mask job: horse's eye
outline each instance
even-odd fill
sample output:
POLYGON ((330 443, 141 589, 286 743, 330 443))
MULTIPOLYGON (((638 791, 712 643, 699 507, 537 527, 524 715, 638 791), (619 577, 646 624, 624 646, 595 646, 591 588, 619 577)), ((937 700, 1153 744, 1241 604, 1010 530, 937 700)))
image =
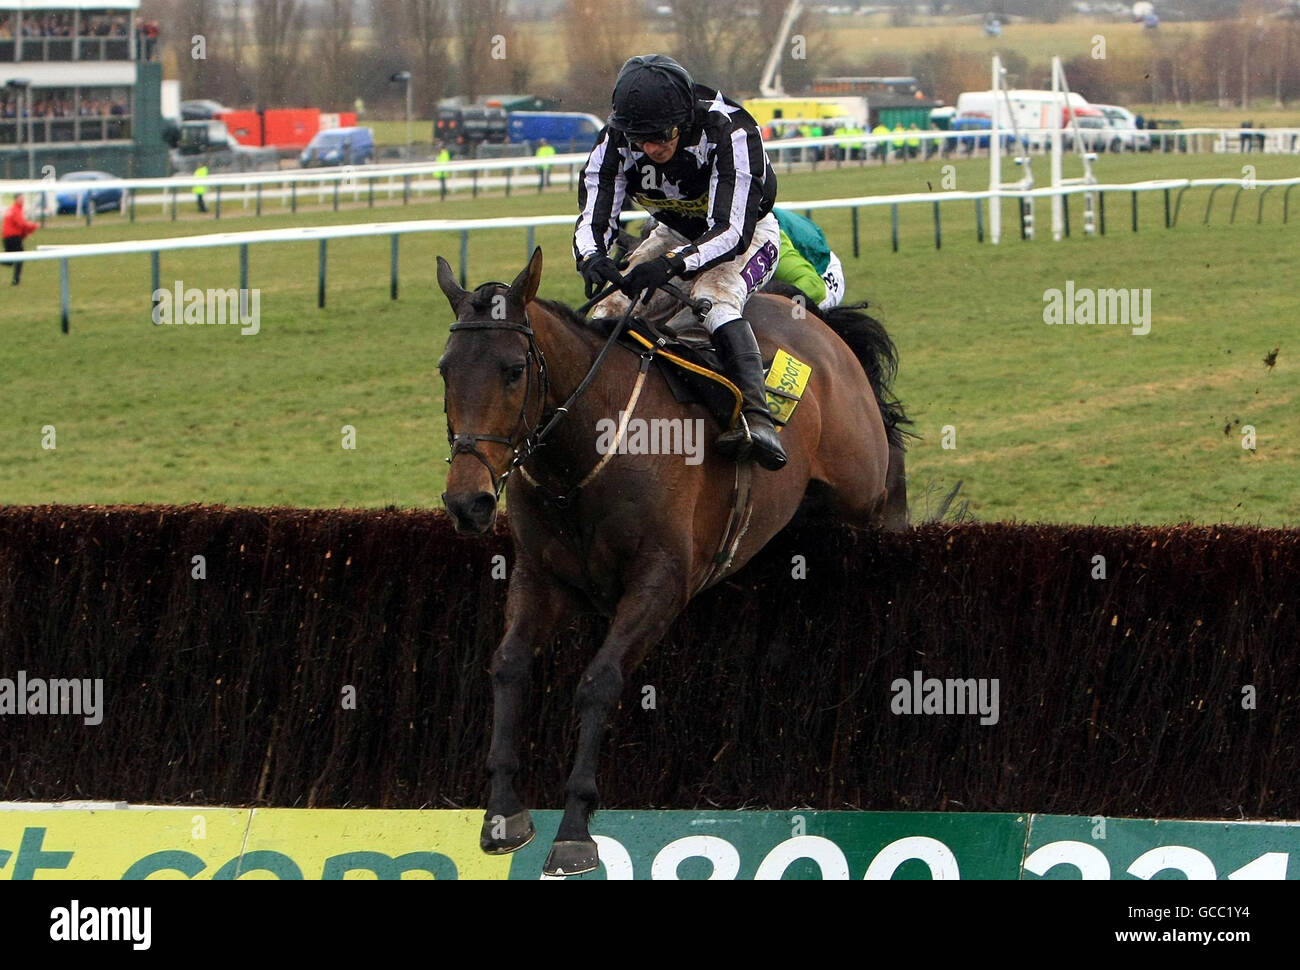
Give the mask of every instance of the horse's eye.
POLYGON ((525 369, 525 365, 521 364, 517 364, 505 367, 505 377, 507 386, 511 386, 518 382, 523 376, 525 369))

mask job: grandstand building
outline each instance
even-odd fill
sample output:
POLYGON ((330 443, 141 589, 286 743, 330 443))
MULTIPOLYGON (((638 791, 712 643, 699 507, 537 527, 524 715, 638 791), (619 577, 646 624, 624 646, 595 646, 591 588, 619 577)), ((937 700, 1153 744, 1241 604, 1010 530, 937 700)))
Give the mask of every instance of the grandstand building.
POLYGON ((138 16, 139 0, 0 0, 0 178, 40 177, 49 165, 58 175, 81 169, 95 169, 126 176, 167 175, 168 163, 161 118, 161 70, 154 26, 143 23, 138 16))

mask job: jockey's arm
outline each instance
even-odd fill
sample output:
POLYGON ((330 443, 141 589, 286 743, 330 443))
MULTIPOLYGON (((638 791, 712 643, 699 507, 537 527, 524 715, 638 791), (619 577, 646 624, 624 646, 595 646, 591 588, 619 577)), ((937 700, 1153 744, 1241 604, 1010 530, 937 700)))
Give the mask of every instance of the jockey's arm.
POLYGON ((732 138, 719 142, 710 183, 707 220, 709 227, 701 237, 678 252, 685 260, 686 272, 696 272, 707 269, 733 258, 746 250, 752 240, 755 227, 759 219, 763 194, 761 182, 767 163, 761 136, 757 129, 752 130, 736 129, 732 138), (736 138, 743 133, 744 139, 736 138))
POLYGON ((580 214, 576 224, 573 247, 575 259, 579 268, 588 257, 607 254, 617 236, 619 228, 619 218, 626 196, 626 177, 617 143, 621 137, 607 127, 602 133, 587 160, 579 187, 579 202, 580 214))
POLYGON ((826 297, 826 283, 811 262, 799 252, 783 230, 780 234, 780 249, 778 265, 773 279, 796 287, 805 294, 813 305, 820 305, 826 297))

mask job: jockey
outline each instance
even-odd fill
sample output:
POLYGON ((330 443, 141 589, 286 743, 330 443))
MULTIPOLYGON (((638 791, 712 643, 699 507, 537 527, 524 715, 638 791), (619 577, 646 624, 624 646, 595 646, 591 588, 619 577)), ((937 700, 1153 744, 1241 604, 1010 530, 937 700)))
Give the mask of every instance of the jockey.
POLYGON ((810 219, 788 210, 778 208, 773 211, 780 227, 780 258, 774 279, 798 288, 823 311, 832 309, 842 302, 845 292, 845 281, 842 264, 838 256, 830 249, 823 231, 810 219))
POLYGON ((722 434, 717 444, 737 462, 752 457, 770 471, 783 467, 788 459, 767 408, 761 352, 743 309, 747 298, 771 278, 777 265, 779 229, 772 211, 777 185, 756 121, 741 107, 715 89, 695 84, 685 69, 668 56, 652 55, 631 57, 620 70, 612 97, 613 111, 587 161, 579 191, 580 214, 575 228, 574 251, 589 297, 607 282, 621 288, 596 307, 594 317, 621 317, 633 297, 682 276, 690 281, 691 297, 712 301, 704 322, 723 361, 725 374, 742 393, 741 428, 722 434), (660 222, 632 256, 625 277, 607 253, 619 231, 618 217, 629 195, 660 222))

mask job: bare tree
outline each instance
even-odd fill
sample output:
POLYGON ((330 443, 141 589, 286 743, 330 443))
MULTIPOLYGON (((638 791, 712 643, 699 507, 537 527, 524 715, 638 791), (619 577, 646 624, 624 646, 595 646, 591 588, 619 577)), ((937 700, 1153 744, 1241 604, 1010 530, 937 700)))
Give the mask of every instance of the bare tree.
POLYGON ((300 88, 300 48, 304 23, 304 10, 299 0, 254 0, 254 26, 259 45, 257 97, 259 104, 266 106, 288 103, 298 99, 300 88))
POLYGON ((444 96, 448 74, 448 38, 450 5, 449 0, 405 0, 408 35, 413 39, 415 64, 413 68, 414 73, 415 93, 427 117, 436 115, 437 102, 444 96))
POLYGON ((505 59, 498 56, 505 40, 504 54, 507 59, 510 55, 507 33, 511 26, 506 19, 508 0, 459 0, 455 20, 455 31, 459 44, 459 84, 461 93, 472 99, 483 91, 485 81, 499 78, 501 73, 499 61, 505 59))
POLYGON ((186 2, 173 4, 169 13, 175 34, 174 45, 181 89, 187 97, 203 96, 210 97, 219 93, 214 90, 214 69, 222 58, 218 45, 218 0, 190 0, 186 2))
MULTIPOLYGON (((676 0, 674 7, 674 25, 677 37, 676 55, 687 69, 700 74, 697 80, 726 87, 730 91, 744 91, 756 88, 773 42, 773 25, 779 24, 787 3, 783 0, 676 0)), ((785 67, 796 67, 796 73, 809 73, 810 61, 825 63, 833 55, 828 37, 808 37, 810 21, 806 13, 796 25, 783 53, 785 67)))
POLYGON ((642 10, 639 0, 567 0, 562 17, 562 21, 570 68, 564 99, 572 105, 603 112, 608 110, 613 83, 618 71, 627 58, 644 51, 633 49, 633 41, 640 29, 642 10))
POLYGON ((321 70, 316 74, 320 96, 318 100, 322 107, 347 108, 354 97, 356 56, 353 46, 355 0, 325 0, 320 9, 318 32, 321 70))

